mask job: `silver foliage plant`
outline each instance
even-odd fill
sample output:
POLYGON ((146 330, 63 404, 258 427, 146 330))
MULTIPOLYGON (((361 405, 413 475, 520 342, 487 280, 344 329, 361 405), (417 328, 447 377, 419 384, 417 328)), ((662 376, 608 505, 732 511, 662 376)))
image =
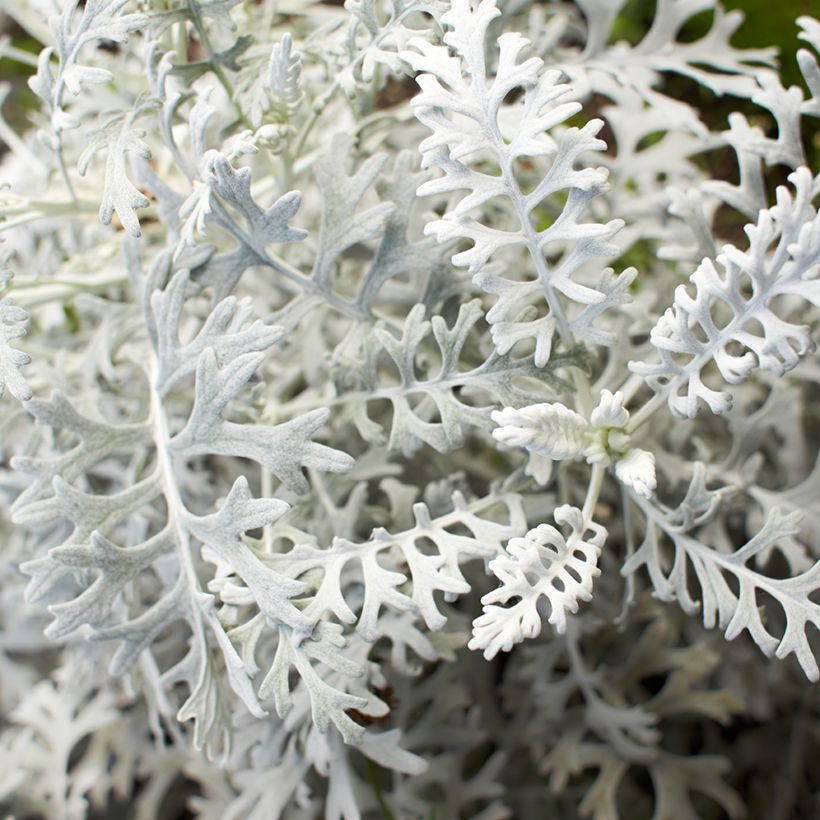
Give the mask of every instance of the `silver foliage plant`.
POLYGON ((0 0, 0 10, 42 48, 36 55, 5 38, 0 55, 27 77, 33 103, 23 116, 10 109, 29 92, 3 86, 0 344, 4 506, 0 601, 0 806, 13 817, 257 818, 677 818, 818 816, 820 785, 808 764, 820 740, 817 693, 820 616, 820 481, 815 343, 820 304, 820 176, 811 164, 818 151, 820 23, 798 18, 800 86, 783 87, 773 49, 737 49, 731 40, 743 17, 711 0, 656 0, 653 21, 628 41, 621 27, 636 11, 623 0, 532 3, 528 0, 347 0, 344 5, 297 0, 0 0))

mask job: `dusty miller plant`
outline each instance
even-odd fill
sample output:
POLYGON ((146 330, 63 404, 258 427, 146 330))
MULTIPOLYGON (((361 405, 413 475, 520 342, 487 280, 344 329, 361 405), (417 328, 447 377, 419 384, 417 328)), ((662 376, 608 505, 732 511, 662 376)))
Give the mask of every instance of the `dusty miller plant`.
POLYGON ((0 9, 40 52, 5 38, 0 53, 29 89, 4 85, 0 168, 3 559, 0 569, 0 806, 13 817, 257 818, 677 818, 818 816, 818 677, 820 481, 815 343, 820 303, 820 176, 816 175, 820 23, 798 18, 800 87, 782 87, 774 49, 739 50, 731 40, 743 17, 711 0, 656 0, 652 22, 628 41, 620 32, 636 8, 622 0, 532 3, 528 0, 348 0, 343 6, 301 0, 0 0, 0 9))

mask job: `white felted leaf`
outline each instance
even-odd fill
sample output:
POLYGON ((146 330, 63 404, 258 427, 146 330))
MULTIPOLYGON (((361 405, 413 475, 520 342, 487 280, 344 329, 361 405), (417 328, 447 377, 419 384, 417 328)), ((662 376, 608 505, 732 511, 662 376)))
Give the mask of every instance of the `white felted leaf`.
POLYGON ((284 117, 290 117, 299 106, 303 98, 303 94, 300 86, 301 60, 299 53, 293 51, 292 40, 290 33, 286 33, 279 42, 274 45, 271 51, 267 75, 265 79, 265 87, 275 100, 275 104, 284 117))
MULTIPOLYGON (((818 67, 817 57, 807 49, 800 49, 797 55, 798 63, 810 93, 811 97, 803 103, 801 110, 803 114, 816 117, 820 117, 820 67, 818 67)), ((798 37, 811 45, 814 51, 820 54, 820 22, 808 16, 801 16, 796 21, 802 30, 798 37)))
POLYGON ((142 113, 139 109, 132 114, 117 114, 107 120, 93 136, 78 161, 78 169, 81 176, 86 175, 91 160, 98 151, 106 151, 105 182, 99 213, 101 223, 109 225, 115 211, 127 233, 136 237, 141 235, 137 209, 145 208, 151 203, 132 183, 127 174, 127 155, 133 155, 146 159, 151 158, 151 151, 143 139, 145 132, 134 126, 134 120, 142 113))
POLYGON ((539 599, 544 597, 551 608, 547 619, 560 634, 566 630, 567 615, 577 612, 580 602, 591 600, 594 579, 601 573, 596 563, 608 531, 593 522, 585 524, 581 510, 565 504, 555 509, 554 518, 558 526, 567 526, 571 532, 566 537, 555 527, 543 524, 529 531, 525 537, 511 539, 505 552, 490 563, 490 569, 501 584, 482 598, 485 612, 473 622, 473 636, 469 644, 470 649, 482 649, 486 658, 491 659, 500 651, 509 651, 515 643, 541 634, 542 617, 538 609, 539 599))
POLYGON ((542 403, 518 409, 508 407, 492 413, 492 419, 498 426, 492 433, 497 441, 512 447, 525 447, 528 451, 553 460, 571 459, 581 455, 585 448, 588 423, 582 416, 559 403, 542 403))
POLYGON ((29 81, 30 87, 44 102, 53 113, 61 110, 63 85, 74 95, 78 95, 84 84, 96 84, 108 82, 112 75, 107 70, 93 66, 81 65, 78 61, 81 52, 85 46, 100 40, 122 43, 126 42, 129 34, 143 26, 147 18, 141 13, 125 13, 129 0, 91 0, 83 4, 81 12, 75 16, 77 2, 64 2, 59 14, 54 14, 48 22, 55 45, 42 51, 37 72, 29 81), (55 54, 60 62, 55 76, 52 71, 49 60, 55 54))
POLYGON ((401 53, 411 37, 432 36, 435 30, 428 22, 425 26, 408 25, 409 20, 423 20, 438 19, 448 5, 440 0, 391 0, 387 3, 381 3, 377 0, 346 0, 344 7, 351 15, 345 39, 345 49, 350 60, 348 64, 340 68, 339 84, 348 96, 353 97, 372 82, 379 71, 400 74, 405 68, 401 53))
POLYGON ((491 350, 486 359, 473 366, 461 364, 469 341, 482 317, 482 309, 477 299, 460 306, 458 314, 450 328, 441 315, 426 319, 424 305, 414 305, 405 321, 400 338, 381 324, 364 340, 364 360, 346 363, 338 369, 337 380, 347 388, 360 386, 359 401, 352 404, 349 413, 362 435, 370 440, 382 440, 381 427, 367 416, 368 401, 387 398, 393 406, 389 442, 391 448, 411 452, 422 441, 440 452, 446 452, 463 443, 466 431, 472 427, 489 428, 492 409, 485 399, 465 401, 461 391, 469 391, 492 400, 520 404, 533 400, 538 395, 518 386, 514 381, 523 377, 556 388, 565 383, 555 373, 559 367, 580 363, 580 357, 573 353, 556 355, 546 367, 539 368, 530 357, 514 359, 491 350), (425 361, 425 344, 432 337, 442 364, 433 371, 421 376, 425 361), (389 361, 400 377, 400 385, 382 387, 381 382, 384 361, 389 361), (423 395, 424 400, 414 405, 412 400, 423 395))
POLYGON ((273 566, 290 577, 299 578, 317 569, 323 570, 323 577, 303 614, 316 620, 331 611, 341 622, 354 623, 367 641, 375 641, 379 636, 379 612, 386 608, 418 613, 431 630, 441 629, 446 621, 436 602, 437 593, 443 593, 446 601, 470 590, 459 565, 469 558, 489 560, 500 553, 505 540, 524 529, 523 513, 516 497, 502 496, 469 504, 459 492, 451 498, 455 509, 436 518, 431 517, 428 506, 420 503, 413 506, 414 526, 395 535, 382 528, 375 530, 368 541, 359 544, 338 536, 327 550, 323 550, 301 545, 287 554, 272 557, 273 566), (364 592, 354 596, 341 586, 344 574, 358 564, 364 592), (502 502, 508 521, 500 523, 483 514, 485 507, 502 502), (431 541, 436 547, 432 554, 420 548, 420 541, 431 541), (457 534, 449 531, 457 526, 470 534, 457 534))
POLYGON ((792 537, 799 532, 799 511, 783 515, 777 507, 771 509, 761 530, 736 552, 725 554, 704 544, 684 527, 676 526, 669 517, 662 516, 644 502, 642 506, 649 519, 646 537, 640 548, 623 564, 622 575, 627 576, 645 565, 653 584, 656 596, 665 601, 677 600, 688 614, 701 610, 704 624, 708 628, 719 627, 730 641, 746 630, 765 655, 783 658, 794 653, 808 679, 815 681, 820 677, 820 671, 809 640, 810 631, 820 628, 820 605, 814 599, 820 584, 820 562, 794 577, 772 578, 757 570, 752 562, 758 554, 775 546, 780 539, 792 537), (785 628, 779 636, 766 618, 763 603, 773 599, 781 609, 785 618, 785 628), (666 533, 675 549, 671 568, 663 557, 658 536, 659 529, 666 533), (693 597, 691 589, 690 568, 701 594, 693 597), (733 576, 733 586, 727 580, 726 575, 733 576), (765 599, 759 599, 759 594, 765 593, 765 599))
MULTIPOLYGON (((150 341, 148 369, 149 417, 136 422, 111 423, 86 417, 58 392, 48 401, 33 400, 26 405, 39 423, 68 435, 69 445, 48 457, 18 457, 14 464, 33 480, 13 505, 19 522, 60 525, 64 540, 44 555, 26 562, 22 568, 30 577, 29 600, 49 599, 54 620, 46 633, 52 638, 64 638, 86 628, 94 639, 120 641, 110 666, 113 674, 123 674, 151 649, 158 634, 186 622, 192 636, 187 652, 162 676, 162 685, 187 684, 190 693, 178 716, 196 719, 194 742, 214 756, 230 747, 230 689, 257 718, 265 714, 250 681, 256 670, 239 656, 216 613, 214 597, 202 590, 196 567, 198 553, 223 566, 247 595, 241 603, 254 606, 269 628, 282 633, 281 642, 294 642, 293 651, 282 648, 285 680, 292 661, 301 675, 312 676, 311 658, 324 663, 328 650, 320 634, 299 648, 315 626, 292 601, 305 589, 298 580, 276 573, 245 540, 246 531, 272 524, 290 508, 281 499, 254 499, 243 475, 237 478, 218 512, 194 515, 181 488, 179 464, 197 455, 231 455, 252 459, 299 491, 308 488, 301 469, 348 470, 353 459, 337 450, 310 440, 328 415, 322 408, 273 426, 245 424, 227 420, 223 415, 260 365, 263 353, 281 337, 280 329, 250 320, 249 305, 228 297, 217 305, 196 334, 183 344, 180 326, 189 278, 187 271, 180 271, 163 290, 150 291, 154 279, 148 278, 145 309, 150 341), (128 452, 145 466, 123 491, 98 494, 89 486, 73 486, 78 479, 97 474, 101 463, 114 462, 128 452), (147 571, 156 577, 151 597, 142 606, 122 607, 123 598, 143 582, 147 571), (181 382, 192 380, 195 399, 183 416, 176 414, 173 398, 181 382), (152 513, 160 526, 149 535, 138 524, 147 507, 159 503, 165 514, 152 513), (224 669, 215 664, 213 649, 223 658, 224 669), (177 432, 169 432, 171 417, 177 432)), ((316 712, 356 737, 343 710, 360 704, 359 698, 342 697, 342 705, 318 683, 314 689, 328 708, 316 712)))
POLYGON ((412 101, 418 118, 434 133, 421 143, 424 167, 437 167, 445 174, 419 188, 420 195, 468 190, 451 210, 425 228, 441 241, 467 239, 472 247, 453 256, 454 264, 468 267, 483 291, 503 294, 487 316, 489 323, 504 327, 494 335, 500 350, 509 350, 516 340, 535 339, 539 364, 549 356, 552 325, 542 318, 521 317, 522 310, 539 301, 537 316, 544 310, 565 337, 572 328, 577 334, 596 343, 611 344, 615 338, 592 327, 592 319, 607 307, 626 302, 625 287, 634 277, 634 270, 606 281, 600 290, 574 280, 573 275, 590 259, 615 253, 608 240, 622 224, 618 219, 602 224, 580 222, 591 200, 606 188, 606 171, 582 166, 580 157, 587 152, 604 150, 606 144, 595 137, 602 121, 560 131, 556 128, 581 108, 569 99, 570 87, 559 83, 560 71, 545 71, 538 57, 522 58, 530 43, 518 34, 504 33, 498 40, 498 61, 494 77, 488 72, 485 51, 488 26, 501 13, 493 0, 482 0, 473 8, 468 0, 456 0, 441 22, 450 28, 443 40, 450 50, 419 39, 410 44, 417 50, 404 56, 420 74, 417 78, 422 93, 412 101), (517 246, 525 248, 533 259, 537 281, 521 282, 481 271, 497 250, 517 246), (515 162, 523 158, 549 157, 549 170, 533 190, 525 194, 515 172, 515 162), (523 100, 515 105, 521 120, 513 134, 504 135, 498 118, 506 96, 513 90, 523 90, 523 100), (560 192, 567 195, 560 213, 548 226, 538 231, 533 223, 535 209, 560 192), (476 210, 490 200, 506 201, 509 228, 485 224, 476 210), (581 311, 572 323, 567 317, 562 297, 594 312, 581 311), (485 156, 501 168, 498 176, 479 171, 476 167, 485 156))
POLYGON ((812 204, 812 175, 808 168, 802 168, 789 177, 795 191, 793 196, 785 186, 778 189, 778 205, 760 212, 757 223, 746 227, 750 247, 745 252, 727 244, 717 259, 718 266, 706 258, 690 279, 695 295, 683 284, 676 289, 674 302, 652 330, 651 341, 660 354, 660 363, 631 362, 630 369, 644 377, 654 390, 667 396, 669 408, 678 417, 694 417, 702 400, 714 413, 725 413, 731 406, 731 392, 710 387, 703 381, 702 370, 713 361, 724 380, 733 385, 743 383, 757 367, 781 375, 795 366, 800 356, 815 348, 808 327, 780 318, 769 305, 776 296, 796 295, 820 306, 820 217, 812 204), (716 320, 714 316, 720 309, 726 314, 716 320))
POLYGON ((29 355, 12 347, 11 342, 25 335, 28 316, 26 311, 14 305, 7 299, 3 299, 0 303, 0 397, 6 388, 16 398, 22 401, 26 401, 31 398, 31 390, 18 369, 30 363, 31 359, 29 355))

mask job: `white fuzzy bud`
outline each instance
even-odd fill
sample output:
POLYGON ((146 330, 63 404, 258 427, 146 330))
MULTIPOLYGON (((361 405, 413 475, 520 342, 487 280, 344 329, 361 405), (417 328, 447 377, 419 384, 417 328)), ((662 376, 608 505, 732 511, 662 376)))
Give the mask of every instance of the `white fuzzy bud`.
POLYGON ((598 406, 593 410, 590 419, 593 426, 597 428, 622 428, 626 426, 629 420, 629 413, 624 407, 623 393, 617 390, 614 394, 604 388, 601 392, 598 406))
POLYGON ((588 428, 588 423, 582 416, 559 403, 542 403, 519 409, 509 408, 493 412, 491 417, 499 427, 493 431, 494 439, 511 447, 523 447, 532 453, 555 460, 571 459, 581 455, 587 443, 585 438, 588 428))
POLYGON ((630 487, 639 495, 645 498, 649 498, 653 495, 657 485, 655 467, 655 459, 652 453, 642 449, 633 448, 628 451, 624 457, 617 461, 615 468, 616 475, 621 482, 630 487))

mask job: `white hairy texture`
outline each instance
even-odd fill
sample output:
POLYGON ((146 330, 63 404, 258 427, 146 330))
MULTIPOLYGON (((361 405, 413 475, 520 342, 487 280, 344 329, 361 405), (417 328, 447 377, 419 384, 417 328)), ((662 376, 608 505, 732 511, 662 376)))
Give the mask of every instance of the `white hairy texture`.
POLYGON ((566 339, 571 331, 594 344, 611 345, 616 340, 612 333, 592 325, 601 313, 631 300, 625 291, 637 273, 630 268, 616 277, 607 268, 596 287, 574 279, 586 263, 618 253, 610 240, 623 224, 619 218, 603 223, 582 221, 592 200, 607 189, 607 169, 584 165, 583 156, 606 149, 606 144, 596 136, 604 122, 595 119, 580 128, 561 128, 562 124, 581 109, 559 71, 545 69, 542 59, 531 55, 530 41, 516 33, 506 32, 489 46, 499 54, 494 75, 487 68, 488 27, 501 13, 493 0, 482 0, 474 6, 467 0, 455 0, 441 21, 448 28, 442 40, 449 50, 417 37, 403 56, 419 74, 416 79, 422 91, 412 102, 418 119, 433 133, 420 144, 424 167, 436 167, 444 174, 419 187, 419 195, 467 191, 443 217, 428 224, 425 230, 441 242, 463 239, 473 244, 452 257, 454 265, 468 267, 481 290, 499 297, 487 316, 498 352, 505 353, 522 340, 533 340, 537 365, 544 366, 551 355, 553 334, 557 328, 566 339), (539 278, 535 281, 521 281, 483 269, 495 254, 512 247, 522 247, 531 258, 539 278), (550 159, 546 173, 534 188, 526 193, 516 172, 516 163, 525 158, 550 159), (512 226, 504 229, 484 222, 475 210, 489 201, 503 202, 512 226), (549 226, 539 230, 533 226, 534 211, 560 194, 566 194, 560 213, 549 226), (515 109, 520 118, 514 133, 505 134, 502 124, 506 96, 513 90, 523 92, 523 104, 515 109), (500 175, 485 174, 477 166, 482 154, 490 156, 500 169, 500 175), (567 316, 564 300, 583 307, 571 321, 567 316))
POLYGON ((507 408, 492 413, 492 420, 499 426, 492 432, 495 440, 512 447, 523 447, 538 455, 555 460, 563 460, 577 457, 583 452, 588 424, 582 416, 559 403, 542 403, 519 409, 507 408))
POLYGON ((630 437, 625 429, 630 416, 623 404, 623 393, 602 389, 598 406, 592 410, 589 421, 576 412, 559 403, 543 403, 517 409, 508 407, 492 413, 492 420, 498 425, 493 432, 494 439, 509 447, 523 447, 533 456, 559 461, 584 457, 587 463, 606 466, 615 461, 615 477, 644 497, 651 497, 656 488, 655 465, 654 455, 645 450, 629 448, 630 437))
POLYGON ((634 448, 627 451, 625 455, 615 463, 615 473, 619 480, 633 489, 643 498, 651 498, 657 486, 655 470, 655 459, 653 454, 645 450, 634 448))
POLYGON ((625 428, 629 420, 629 412, 624 408, 623 399, 623 393, 619 391, 613 393, 606 389, 602 389, 599 403, 591 413, 590 420, 593 426, 599 428, 625 428))
POLYGON ((533 0, 172 0, 1 0, 0 64, 30 84, 0 83, 0 528, 0 803, 4 815, 63 820, 121 815, 169 820, 184 780, 189 811, 204 820, 511 817, 689 818, 754 814, 730 784, 770 783, 772 818, 810 808, 817 785, 810 754, 788 754, 778 775, 760 748, 799 747, 819 730, 808 681, 819 679, 820 588, 816 334, 820 316, 820 185, 812 142, 820 112, 820 23, 799 18, 801 80, 785 88, 772 48, 733 47, 742 15, 711 0, 537 2, 533 0), (727 126, 716 125, 705 109, 716 94, 727 104, 727 126), (509 659, 486 665, 466 644, 490 657, 512 649, 509 659), (632 14, 646 4, 653 21, 632 14))
POLYGON ((17 399, 25 401, 31 398, 32 392, 18 369, 30 363, 31 357, 26 353, 12 347, 10 343, 24 336, 26 332, 26 324, 28 320, 28 315, 26 311, 14 305, 7 299, 1 299, 0 304, 0 398, 6 388, 17 399))
POLYGON ((473 637, 468 645, 472 649, 481 649, 488 660, 501 651, 509 651, 513 645, 541 634, 542 617, 538 609, 539 598, 546 598, 550 608, 547 620, 560 634, 566 631, 567 615, 577 612, 580 603, 591 599, 594 580, 600 573, 597 562, 608 531, 591 521, 585 525, 581 509, 562 504, 553 512, 557 525, 569 527, 570 533, 566 538, 558 528, 542 523, 522 537, 511 539, 503 553, 490 562, 490 570, 499 580, 499 586, 482 597, 483 613, 473 622, 473 637))
POLYGON ((726 384, 741 385, 758 367, 780 376, 795 367, 801 357, 816 348, 808 327, 777 316, 771 304, 776 297, 798 296, 820 307, 820 217, 812 203, 813 181, 809 168, 802 168, 788 176, 794 192, 783 186, 777 189, 777 205, 759 212, 756 224, 746 226, 749 245, 745 251, 726 244, 715 262, 705 258, 690 278, 690 287, 681 284, 675 291, 675 299, 652 330, 651 341, 659 353, 660 363, 632 362, 629 367, 644 378, 655 391, 667 397, 668 406, 675 416, 693 418, 703 402, 716 414, 726 413, 732 406, 732 392, 707 386, 701 372, 713 361, 726 384), (715 320, 722 310, 726 315, 715 320))

